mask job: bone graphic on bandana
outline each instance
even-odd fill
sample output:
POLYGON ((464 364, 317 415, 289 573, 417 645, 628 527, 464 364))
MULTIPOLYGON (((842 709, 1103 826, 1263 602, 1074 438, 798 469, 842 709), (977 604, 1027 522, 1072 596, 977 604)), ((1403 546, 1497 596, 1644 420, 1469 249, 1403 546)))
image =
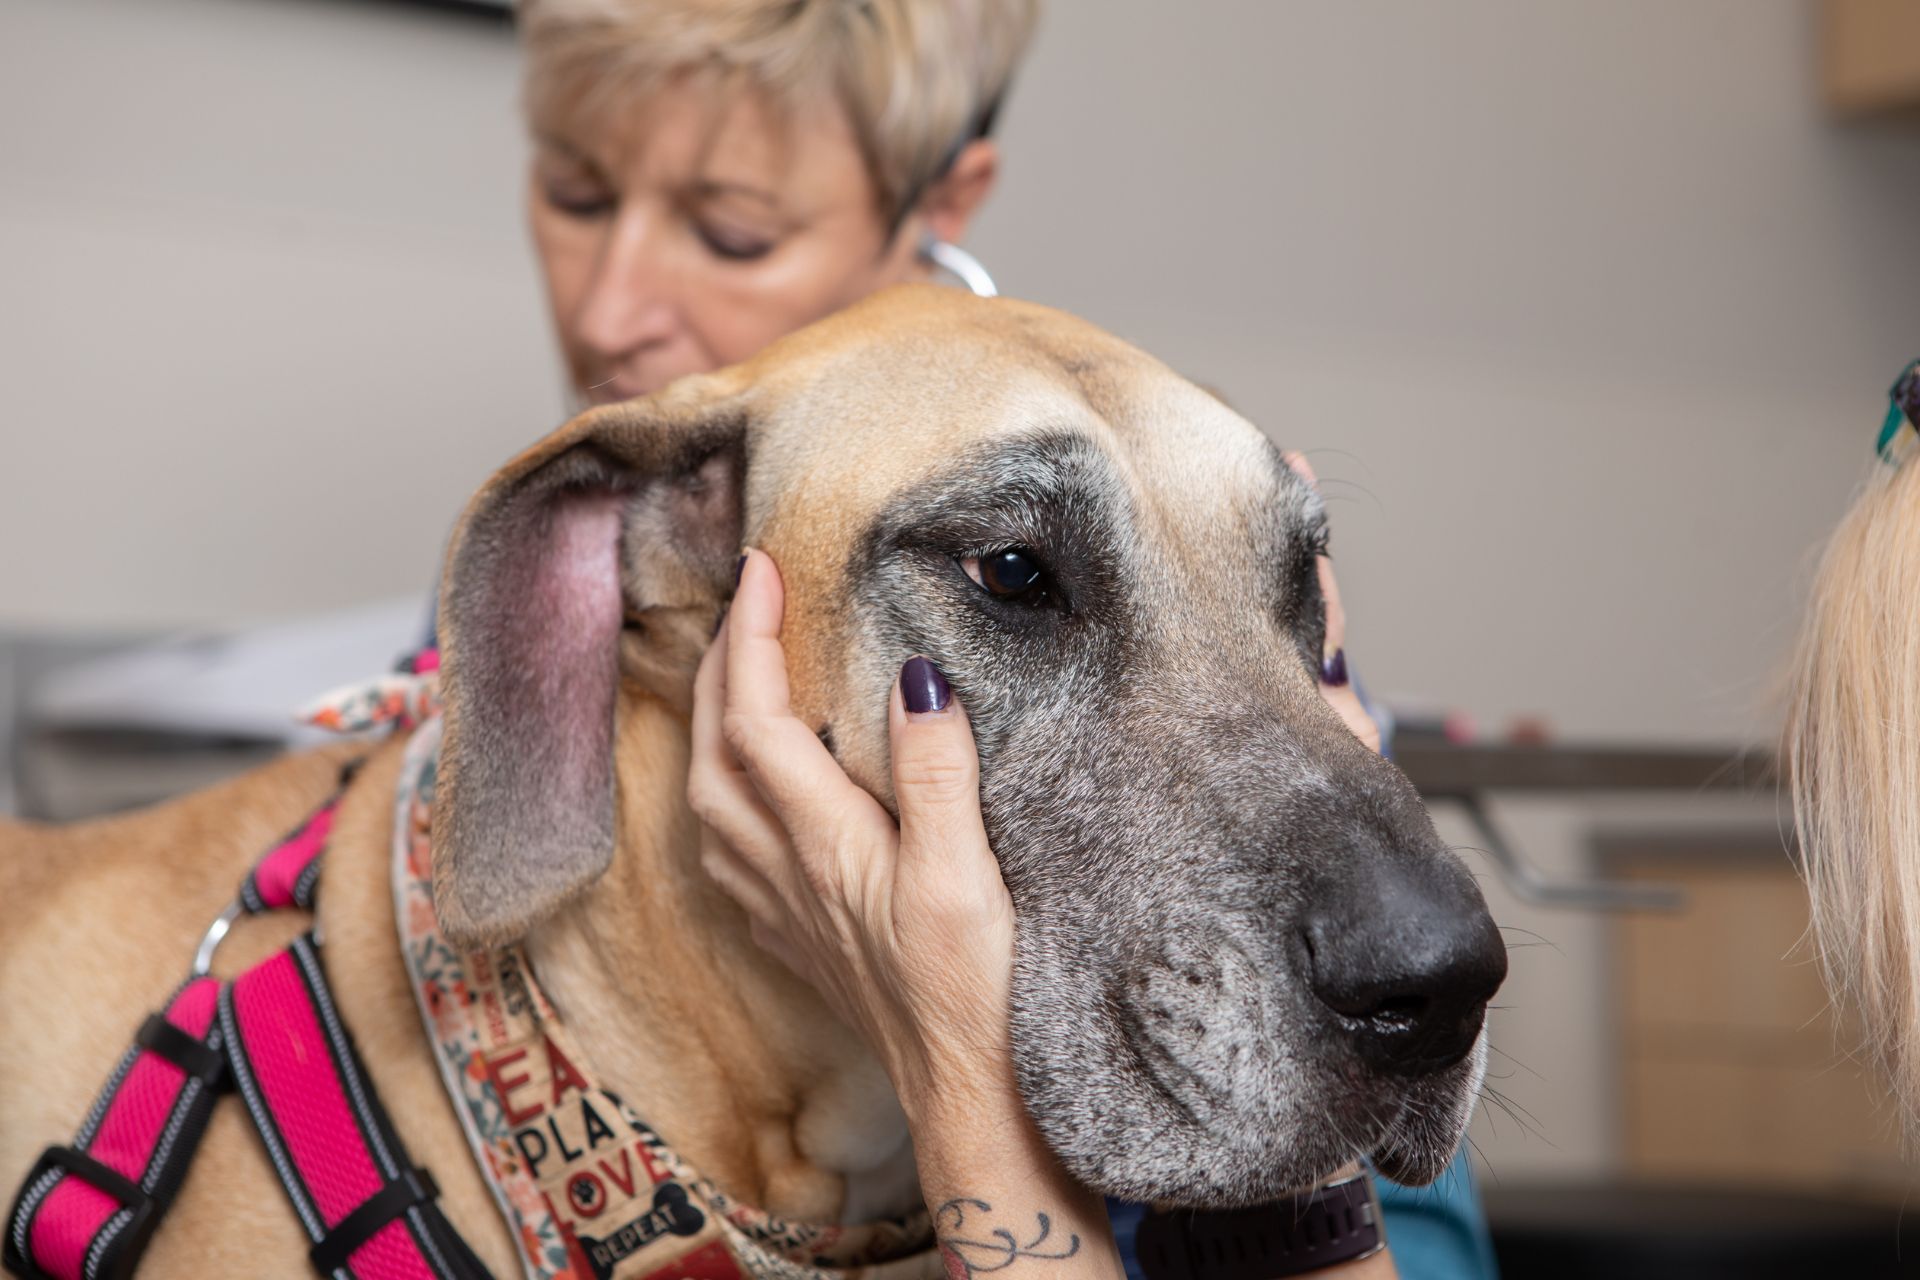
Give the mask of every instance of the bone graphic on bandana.
POLYGON ((698 1235, 705 1223, 705 1216, 690 1201, 684 1188, 674 1183, 667 1183, 655 1188, 652 1209, 604 1238, 580 1234, 578 1238, 596 1272, 597 1280, 610 1280, 615 1265, 664 1235, 691 1237, 698 1235))

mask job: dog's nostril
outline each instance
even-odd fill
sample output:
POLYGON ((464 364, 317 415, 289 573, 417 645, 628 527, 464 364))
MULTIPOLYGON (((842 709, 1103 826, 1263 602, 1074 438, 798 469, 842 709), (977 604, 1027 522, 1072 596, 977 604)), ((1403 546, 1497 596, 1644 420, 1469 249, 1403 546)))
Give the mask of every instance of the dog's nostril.
POLYGON ((1415 1031, 1427 1017, 1433 1002, 1427 995, 1403 990, 1395 986, 1384 987, 1364 981, 1343 981, 1338 975, 1316 974, 1314 989, 1321 1002, 1354 1029, 1370 1034, 1384 1036, 1401 1035, 1415 1031))
POLYGON ((1357 984, 1336 980, 1315 983, 1314 992, 1335 1015, 1350 1044, 1370 1066, 1394 1074, 1419 1074, 1442 1069, 1455 1063, 1470 1050, 1481 1029, 1488 991, 1477 984, 1457 985, 1447 975, 1421 976, 1420 991, 1393 990, 1386 994, 1364 982, 1357 984))
POLYGON ((1404 1033, 1414 1030, 1425 1016, 1429 1003, 1425 997, 1417 995, 1390 996, 1372 1010, 1362 1016, 1380 1032, 1388 1034, 1404 1033))

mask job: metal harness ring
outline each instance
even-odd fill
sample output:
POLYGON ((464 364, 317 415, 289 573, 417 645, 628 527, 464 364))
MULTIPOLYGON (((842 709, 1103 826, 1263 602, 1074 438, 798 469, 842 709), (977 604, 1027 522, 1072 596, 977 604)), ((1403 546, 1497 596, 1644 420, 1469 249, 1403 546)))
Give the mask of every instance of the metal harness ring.
POLYGON ((191 973, 193 977, 202 977, 209 973, 214 953, 235 922, 245 912, 242 903, 236 897, 209 926, 196 950, 191 973))

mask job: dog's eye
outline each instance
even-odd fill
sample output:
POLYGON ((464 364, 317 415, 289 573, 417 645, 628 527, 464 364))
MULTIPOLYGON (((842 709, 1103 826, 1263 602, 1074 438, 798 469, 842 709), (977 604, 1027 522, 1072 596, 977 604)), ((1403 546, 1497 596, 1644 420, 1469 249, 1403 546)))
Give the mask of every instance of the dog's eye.
POLYGON ((961 566, 968 577, 988 592, 1003 599, 1013 600, 1031 597, 1041 589, 1044 581, 1044 573, 1034 556, 1026 549, 1017 547, 962 559, 961 566))

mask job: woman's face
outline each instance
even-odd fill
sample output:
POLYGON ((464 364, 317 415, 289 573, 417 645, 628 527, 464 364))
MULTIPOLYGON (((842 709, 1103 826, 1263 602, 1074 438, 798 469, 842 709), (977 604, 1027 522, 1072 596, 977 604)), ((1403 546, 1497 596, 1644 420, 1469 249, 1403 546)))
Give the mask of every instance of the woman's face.
POLYGON ((597 403, 653 392, 682 375, 714 369, 749 357, 773 340, 918 270, 909 235, 888 240, 875 189, 843 111, 827 103, 779 120, 757 93, 734 93, 722 98, 684 81, 665 87, 617 124, 579 136, 537 136, 531 186, 531 226, 558 335, 577 391, 597 403))

